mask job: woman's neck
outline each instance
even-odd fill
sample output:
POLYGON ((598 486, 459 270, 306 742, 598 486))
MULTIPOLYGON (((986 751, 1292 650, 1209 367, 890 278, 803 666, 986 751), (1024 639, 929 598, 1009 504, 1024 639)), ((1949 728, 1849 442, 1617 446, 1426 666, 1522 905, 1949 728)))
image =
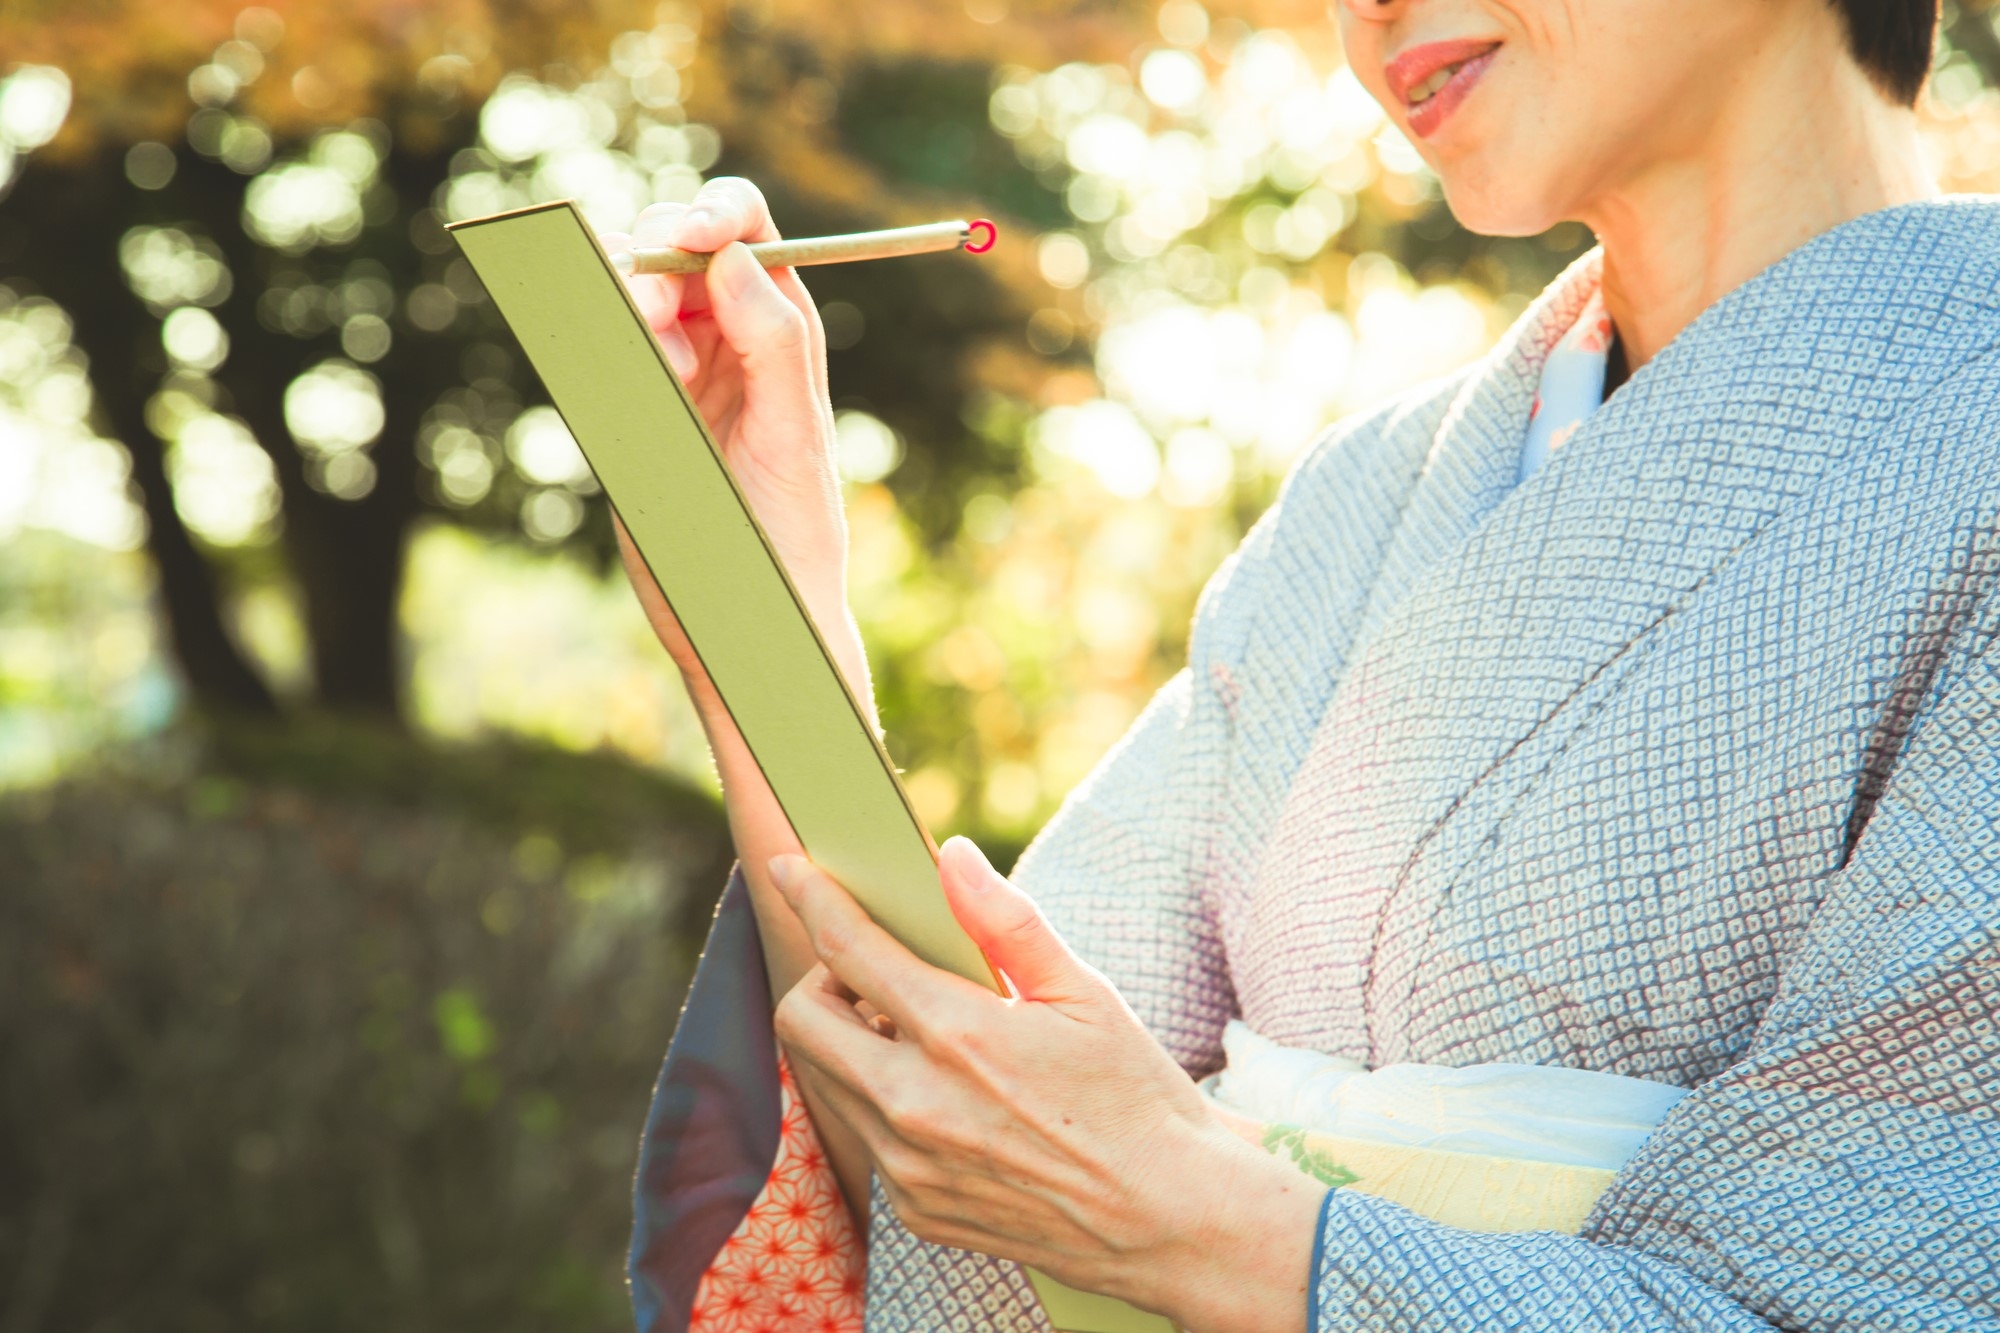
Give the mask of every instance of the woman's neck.
POLYGON ((1884 100, 1850 60, 1826 60, 1802 44, 1762 62, 1761 77, 1742 79, 1702 130, 1600 196, 1583 217, 1604 247, 1603 295, 1631 371, 1645 364, 1713 302, 1814 236, 1870 211, 1937 195, 1920 143, 1914 113, 1884 100))

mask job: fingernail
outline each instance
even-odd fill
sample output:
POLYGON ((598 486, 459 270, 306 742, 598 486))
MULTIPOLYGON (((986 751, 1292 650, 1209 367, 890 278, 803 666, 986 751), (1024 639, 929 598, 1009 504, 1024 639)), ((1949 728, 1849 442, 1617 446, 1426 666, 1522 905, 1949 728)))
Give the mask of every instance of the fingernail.
POLYGON ((947 852, 963 861, 970 861, 960 868, 969 873, 962 875, 971 889, 981 892, 989 890, 995 881, 1001 878, 976 843, 963 836, 955 836, 947 840, 942 852, 947 852), (956 846, 959 850, 951 851, 956 846))
POLYGON ((691 379, 699 368, 698 358, 686 334, 676 325, 660 335, 659 339, 662 349, 674 371, 684 381, 691 379))
POLYGON ((700 230, 716 221, 717 215, 706 207, 696 207, 682 215, 677 232, 684 236, 691 230, 700 230))
POLYGON ((782 854, 772 858, 767 867, 771 878, 781 893, 790 901, 803 879, 808 864, 805 858, 792 854, 782 854))

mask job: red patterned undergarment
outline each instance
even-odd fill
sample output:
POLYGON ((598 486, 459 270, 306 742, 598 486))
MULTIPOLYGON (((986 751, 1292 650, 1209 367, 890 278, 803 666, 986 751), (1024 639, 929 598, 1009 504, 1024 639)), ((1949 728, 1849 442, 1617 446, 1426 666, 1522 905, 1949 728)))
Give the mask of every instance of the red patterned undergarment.
POLYGON ((866 1250, 782 1053, 778 1065, 781 1088, 781 1136, 774 1165, 761 1193, 701 1279, 691 1314, 690 1333, 862 1333, 866 1250))

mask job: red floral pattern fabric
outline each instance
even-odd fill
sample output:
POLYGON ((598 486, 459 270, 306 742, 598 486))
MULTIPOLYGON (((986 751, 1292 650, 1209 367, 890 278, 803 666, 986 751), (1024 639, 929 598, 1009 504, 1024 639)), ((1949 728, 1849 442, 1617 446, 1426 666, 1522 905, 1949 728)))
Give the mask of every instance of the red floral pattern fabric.
POLYGON ((866 1250, 796 1086, 788 1062, 780 1052, 781 1130, 777 1155, 763 1191, 701 1279, 691 1314, 689 1333, 862 1333, 866 1250))
POLYGON ((1616 333, 1599 293, 1593 293, 1576 321, 1559 340, 1543 365, 1539 389, 1531 406, 1518 476, 1524 481, 1538 470, 1580 427, 1603 402, 1609 354, 1616 333))

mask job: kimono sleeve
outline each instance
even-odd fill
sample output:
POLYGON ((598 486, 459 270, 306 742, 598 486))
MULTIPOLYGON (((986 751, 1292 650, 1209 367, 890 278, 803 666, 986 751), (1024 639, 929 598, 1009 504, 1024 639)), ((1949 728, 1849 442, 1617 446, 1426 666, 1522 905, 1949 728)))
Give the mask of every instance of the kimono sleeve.
MULTIPOLYGON (((1152 1034, 1185 1066, 1198 1074, 1220 1062, 1222 1030, 1235 1008, 1215 921, 1201 888, 1202 866, 1222 748, 1227 742, 1204 666, 1216 609, 1245 594, 1256 578, 1255 533, 1205 591, 1190 650, 1190 665, 1162 687, 1112 752, 1070 796, 1013 870, 1012 878, 1031 895, 1077 954, 1107 975, 1152 1034)), ((903 1226, 877 1183, 871 1202, 866 1302, 868 1333, 924 1333, 944 1327, 978 1333, 1052 1333, 1023 1269, 1009 1261, 920 1241, 903 1226)))
POLYGON ((1314 1330, 1733 1330, 2000 1329, 2000 1019, 2000 617, 1990 603, 1915 722, 1879 802, 1824 897, 1746 1057, 1683 1100, 1611 1187, 1582 1235, 1476 1235, 1435 1225, 1383 1201, 1339 1190, 1329 1195, 1315 1255, 1314 1330))
POLYGON ((1271 506, 1206 586, 1192 626, 1187 666, 1160 690, 1121 741, 1072 793, 1025 854, 1013 874, 1078 955, 1106 974, 1148 1029, 1192 1075, 1211 1074, 1222 1062, 1221 1033, 1237 1008, 1221 940, 1219 898, 1248 874, 1312 739, 1400 520, 1459 382, 1448 379, 1336 427, 1305 453, 1271 506))
MULTIPOLYGON (((1204 590, 1192 630, 1188 666, 1161 689, 1124 737, 1065 802, 1012 873, 1080 957, 1105 973, 1157 1040, 1193 1075, 1210 1073, 1222 1060, 1221 1032, 1237 1009, 1218 928, 1216 898, 1236 872, 1235 849, 1256 849, 1316 725, 1342 653, 1457 384, 1447 380, 1337 428, 1305 455, 1274 503, 1204 590), (1260 728, 1246 739, 1244 714, 1255 714, 1260 728)), ((1048 1333, 1050 1326, 1022 1269, 1013 1262, 921 1242, 903 1226, 878 1186, 872 1199, 866 1293, 868 1333, 925 1333, 944 1327, 976 1333, 1048 1333)))
POLYGON ((1184 668, 1157 694, 1116 749, 1075 793, 1025 855, 1013 875, 1077 952, 1106 974, 1150 1030, 1182 1064, 1203 1073, 1219 1060, 1221 1031, 1235 1008, 1216 923, 1200 889, 1199 877, 1220 744, 1208 690, 1198 672, 1184 668))

